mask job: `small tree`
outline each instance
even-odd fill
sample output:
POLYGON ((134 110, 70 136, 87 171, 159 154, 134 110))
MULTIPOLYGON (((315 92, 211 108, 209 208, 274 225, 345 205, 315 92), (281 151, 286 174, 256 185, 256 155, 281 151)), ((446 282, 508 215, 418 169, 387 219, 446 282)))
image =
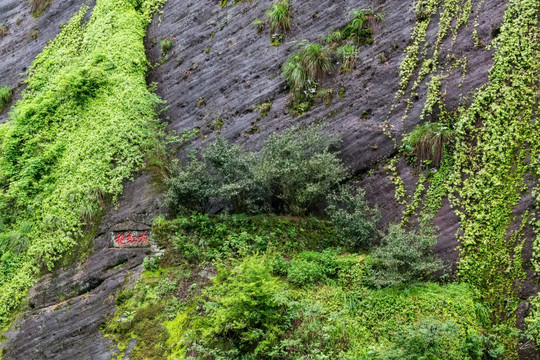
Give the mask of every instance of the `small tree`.
POLYGON ((272 209, 279 213, 285 213, 302 214, 324 200, 325 196, 345 178, 347 170, 337 155, 335 147, 339 142, 339 138, 320 131, 318 127, 305 129, 293 128, 280 135, 272 135, 260 154, 255 171, 256 180, 263 188, 272 209))
POLYGON ((376 224, 379 219, 379 211, 370 207, 365 200, 365 193, 362 189, 358 189, 354 195, 351 186, 343 186, 340 190, 329 195, 328 198, 329 205, 326 211, 335 225, 336 231, 341 244, 348 247, 354 248, 365 247, 371 244, 375 240, 377 235, 376 224))
POLYGON ((408 232, 397 225, 391 225, 386 235, 382 238, 381 245, 374 252, 372 262, 372 271, 371 284, 378 288, 405 284, 423 280, 432 274, 445 268, 444 263, 429 251, 436 244, 436 236, 424 234, 414 231, 408 232))
POLYGON ((271 275, 271 267, 265 259, 258 256, 245 258, 239 265, 230 270, 223 268, 219 270, 214 285, 205 293, 207 300, 204 307, 205 316, 200 318, 193 328, 192 341, 192 348, 202 358, 234 358, 241 353, 257 354, 259 358, 268 358, 267 354, 277 345, 280 338, 289 324, 288 311, 288 299, 286 287, 278 279, 271 275))

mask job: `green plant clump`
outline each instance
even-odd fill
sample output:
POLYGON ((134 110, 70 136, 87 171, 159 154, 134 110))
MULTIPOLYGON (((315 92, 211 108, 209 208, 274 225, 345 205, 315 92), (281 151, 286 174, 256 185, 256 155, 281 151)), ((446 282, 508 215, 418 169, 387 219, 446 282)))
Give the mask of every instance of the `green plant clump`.
POLYGON ((76 240, 83 236, 83 226, 92 224, 92 220, 110 200, 114 201, 122 191, 122 184, 135 171, 145 165, 146 154, 155 149, 162 133, 156 119, 156 107, 163 102, 147 88, 145 76, 148 67, 143 39, 152 14, 163 2, 150 0, 138 2, 137 10, 130 0, 97 0, 90 21, 82 22, 89 8, 84 6, 34 61, 22 98, 10 111, 10 121, 0 126, 0 238, 2 242, 0 272, 0 324, 6 324, 41 270, 53 268, 58 260, 76 245, 76 240))
POLYGON ((343 45, 338 48, 336 52, 337 57, 339 58, 341 63, 340 70, 343 73, 350 72, 353 68, 356 62, 358 55, 358 48, 352 44, 343 45))
POLYGON ((223 139, 219 139, 203 151, 202 160, 194 159, 185 166, 175 166, 167 182, 169 188, 165 201, 170 209, 176 211, 193 211, 206 212, 211 206, 222 205, 226 210, 253 213, 264 213, 271 212, 283 214, 289 213, 303 214, 324 200, 325 196, 345 178, 347 172, 335 149, 339 139, 322 131, 317 127, 307 129, 292 128, 280 135, 272 135, 259 153, 251 153, 236 145, 232 145, 223 139))
POLYGON ((11 88, 7 85, 3 86, 0 86, 0 112, 1 112, 8 106, 12 99, 13 93, 11 88))
POLYGON ((253 217, 193 215, 172 220, 157 217, 153 230, 164 253, 133 287, 124 291, 117 299, 118 312, 105 326, 105 333, 119 342, 119 351, 125 350, 131 338, 138 339, 130 358, 263 359, 303 359, 314 354, 321 359, 389 359, 416 358, 477 359, 499 354, 504 350, 497 335, 487 333, 485 329, 490 317, 488 309, 476 301, 478 294, 465 284, 451 284, 419 283, 379 289, 369 286, 373 260, 370 254, 346 253, 335 247, 331 229, 333 224, 313 219, 298 220, 264 216, 253 217))
POLYGON ((341 245, 352 248, 366 248, 373 244, 377 237, 377 230, 375 226, 379 219, 379 213, 377 209, 370 208, 365 199, 365 192, 360 189, 354 195, 351 188, 347 187, 343 187, 338 191, 333 193, 328 196, 328 201, 329 205, 326 211, 328 215, 335 225, 336 229, 341 245))
POLYGON ((284 33, 290 30, 292 21, 291 6, 289 0, 276 0, 270 7, 266 12, 266 16, 268 19, 271 31, 274 33, 284 33))
POLYGON ((419 165, 423 165, 428 161, 431 166, 435 167, 439 167, 444 157, 444 153, 445 145, 454 140, 454 131, 446 125, 441 123, 425 123, 418 126, 411 132, 404 137, 403 142, 404 151, 414 154, 419 165))
POLYGON ((406 284, 425 279, 436 272, 443 270, 444 266, 441 260, 429 252, 436 242, 436 237, 416 232, 407 232, 397 225, 391 225, 387 234, 381 239, 381 246, 375 250, 372 264, 373 272, 371 280, 371 284, 376 287, 392 286, 406 284))
POLYGON ((298 115, 308 110, 317 93, 318 83, 327 74, 333 69, 330 50, 326 47, 317 43, 300 43, 300 50, 289 57, 283 66, 282 75, 287 82, 291 91, 292 101, 290 107, 297 109, 298 115))

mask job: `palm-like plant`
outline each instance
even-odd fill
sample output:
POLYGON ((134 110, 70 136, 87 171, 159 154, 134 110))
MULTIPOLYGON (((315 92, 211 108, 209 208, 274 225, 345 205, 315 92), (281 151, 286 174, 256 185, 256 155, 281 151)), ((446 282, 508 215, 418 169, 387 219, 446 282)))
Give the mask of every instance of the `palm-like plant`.
POLYGON ((432 166, 439 167, 444 157, 444 144, 454 139, 454 131, 445 124, 435 122, 433 123, 427 123, 417 126, 412 132, 405 136, 403 141, 405 150, 415 155, 420 165, 426 160, 430 160, 432 166))
POLYGON ((351 13, 352 18, 348 25, 342 30, 343 39, 350 39, 354 41, 359 45, 368 40, 371 36, 371 29, 368 23, 368 15, 362 10, 355 9, 351 13))
POLYGON ((316 82, 324 77, 324 75, 332 70, 332 64, 330 51, 321 44, 313 43, 306 43, 301 46, 301 50, 290 56, 283 66, 283 76, 287 81, 294 93, 299 94, 311 87, 315 86, 316 82))

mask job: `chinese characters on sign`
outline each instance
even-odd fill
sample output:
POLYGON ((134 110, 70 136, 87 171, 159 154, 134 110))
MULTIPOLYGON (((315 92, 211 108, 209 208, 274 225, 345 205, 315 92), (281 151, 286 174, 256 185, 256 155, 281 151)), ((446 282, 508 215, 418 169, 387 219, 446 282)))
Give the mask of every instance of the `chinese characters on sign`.
POLYGON ((149 247, 150 233, 147 231, 121 231, 119 232, 112 232, 112 238, 113 246, 121 248, 128 247, 149 247))

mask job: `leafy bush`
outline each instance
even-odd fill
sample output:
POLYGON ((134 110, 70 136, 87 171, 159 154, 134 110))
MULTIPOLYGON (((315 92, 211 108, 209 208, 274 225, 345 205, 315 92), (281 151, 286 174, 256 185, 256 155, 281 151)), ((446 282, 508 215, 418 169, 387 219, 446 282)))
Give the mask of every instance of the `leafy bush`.
POLYGON ((291 27, 292 20, 291 7, 289 0, 278 0, 273 2, 269 9, 267 10, 266 15, 269 21, 270 27, 273 32, 284 32, 288 31, 291 27))
POLYGON ((415 324, 403 327, 398 330, 394 338, 394 346, 380 351, 372 358, 379 360, 386 360, 447 359, 456 359, 478 358, 483 355, 485 349, 482 336, 477 333, 469 334, 464 338, 460 333, 460 329, 454 322, 450 321, 443 322, 439 320, 426 318, 415 324))
POLYGON ((290 213, 299 214, 304 213, 322 201, 327 193, 344 179, 346 170, 334 149, 338 142, 337 137, 326 134, 317 127, 308 129, 292 128, 280 135, 272 135, 259 153, 251 153, 236 145, 232 145, 220 138, 203 151, 202 160, 193 160, 183 167, 175 166, 166 182, 169 187, 165 200, 168 207, 175 211, 193 210, 202 212, 207 211, 209 207, 221 203, 226 209, 252 213, 263 212, 290 213))
POLYGON ((434 122, 435 123, 426 123, 419 125, 411 132, 404 137, 403 142, 405 150, 415 155, 419 165, 423 165, 427 159, 432 166, 439 167, 444 157, 444 148, 446 144, 454 139, 454 131, 446 125, 434 122))
POLYGON ((352 248, 358 248, 370 246, 377 237, 377 230, 375 226, 379 219, 379 213, 377 209, 370 208, 365 199, 365 193, 362 189, 358 189, 354 195, 353 190, 350 186, 343 186, 339 191, 329 194, 328 199, 329 205, 326 211, 335 225, 338 238, 342 245, 352 248))
POLYGON ((232 269, 220 269, 213 285, 205 294, 208 299, 204 306, 205 315, 196 321, 191 337, 192 343, 191 350, 203 359, 216 358, 226 359, 240 358, 240 354, 250 354, 254 358, 268 358, 267 355, 278 342, 283 333, 291 326, 287 307, 288 299, 287 290, 283 284, 270 274, 271 268, 267 261, 259 256, 253 256, 245 259, 232 269))
POLYGON ((414 231, 408 232, 397 225, 391 225, 387 234, 382 238, 380 247, 375 250, 373 255, 372 264, 373 273, 370 281, 372 285, 378 288, 389 286, 401 285, 419 281, 426 278, 432 274, 445 268, 442 261, 430 253, 430 249, 436 244, 436 236, 423 234, 414 231))
POLYGON ((173 165, 170 176, 166 179, 168 190, 164 203, 172 210, 185 212, 191 210, 202 212, 208 211, 210 206, 219 201, 224 201, 227 208, 234 208, 241 211, 246 211, 247 196, 254 196, 256 192, 253 181, 253 161, 252 154, 247 152, 240 146, 229 144, 225 139, 219 138, 203 151, 202 160, 194 159, 184 166, 173 165))
POLYGON ((9 28, 8 29, 7 25, 0 25, 0 38, 4 37, 8 34, 9 28))
POLYGON ((302 259, 296 259, 298 260, 293 260, 288 264, 287 275, 287 279, 292 283, 298 286, 301 286, 314 283, 325 278, 325 275, 322 268, 317 262, 309 261, 302 259))
POLYGON ((279 135, 272 134, 261 152, 254 173, 256 181, 261 184, 272 210, 282 213, 300 214, 305 213, 324 200, 325 196, 345 178, 347 171, 342 162, 338 157, 335 149, 340 140, 337 136, 323 132, 317 127, 305 129, 294 128, 279 135))
POLYGON ((11 88, 9 86, 5 85, 6 86, 0 86, 0 112, 4 110, 8 105, 11 102, 13 93, 12 92, 11 88))
POLYGON ((372 30, 370 26, 368 21, 368 17, 367 13, 372 14, 374 11, 368 10, 369 11, 356 9, 351 11, 351 19, 347 26, 344 27, 341 32, 342 34, 342 39, 349 39, 353 41, 358 45, 361 45, 365 43, 371 43, 372 30))

